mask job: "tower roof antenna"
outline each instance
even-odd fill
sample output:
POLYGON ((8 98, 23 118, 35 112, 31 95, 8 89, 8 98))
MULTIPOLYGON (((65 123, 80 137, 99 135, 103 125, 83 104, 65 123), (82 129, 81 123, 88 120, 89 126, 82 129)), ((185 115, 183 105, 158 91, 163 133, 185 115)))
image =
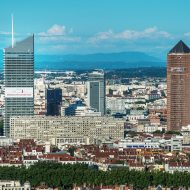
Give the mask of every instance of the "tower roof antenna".
POLYGON ((11 17, 12 21, 12 49, 14 46, 14 18, 12 13, 11 17))

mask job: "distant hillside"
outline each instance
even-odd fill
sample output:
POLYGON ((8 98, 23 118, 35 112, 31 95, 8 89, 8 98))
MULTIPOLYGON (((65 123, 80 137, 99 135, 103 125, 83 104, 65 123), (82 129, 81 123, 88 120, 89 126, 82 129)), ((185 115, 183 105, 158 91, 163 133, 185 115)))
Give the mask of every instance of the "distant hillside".
POLYGON ((93 54, 79 55, 75 54, 63 55, 37 55, 36 58, 37 60, 42 61, 56 61, 54 62, 61 61, 67 61, 76 62, 74 61, 81 62, 141 62, 139 61, 146 62, 160 62, 161 60, 152 56, 146 54, 142 52, 121 52, 119 53, 99 53, 93 54))
MULTIPOLYGON (((35 69, 42 70, 42 69, 55 70, 68 70, 66 69, 73 70, 94 69, 123 69, 127 68, 148 67, 158 67, 165 66, 165 62, 157 58, 141 52, 121 52, 119 53, 99 53, 93 54, 79 55, 75 54, 63 55, 35 55, 35 69)), ((0 52, 0 63, 3 59, 2 52, 0 52)), ((0 67, 2 70, 3 66, 3 65, 1 62, 0 67)))

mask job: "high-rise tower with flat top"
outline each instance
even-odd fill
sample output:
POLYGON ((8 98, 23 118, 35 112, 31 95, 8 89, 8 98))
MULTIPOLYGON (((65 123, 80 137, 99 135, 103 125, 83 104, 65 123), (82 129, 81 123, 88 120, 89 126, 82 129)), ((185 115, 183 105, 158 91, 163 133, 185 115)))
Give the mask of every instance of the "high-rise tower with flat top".
POLYGON ((105 111, 106 107, 105 102, 105 78, 104 71, 102 70, 98 70, 91 72, 89 75, 89 80, 87 84, 88 98, 88 106, 95 109, 97 112, 101 112, 102 117, 104 114, 105 116, 105 111))

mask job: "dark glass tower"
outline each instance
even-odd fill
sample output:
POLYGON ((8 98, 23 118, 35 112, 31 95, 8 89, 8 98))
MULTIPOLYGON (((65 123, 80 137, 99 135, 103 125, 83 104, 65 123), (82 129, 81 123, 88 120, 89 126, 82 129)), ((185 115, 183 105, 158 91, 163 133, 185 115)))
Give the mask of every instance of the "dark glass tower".
POLYGON ((46 94, 46 100, 47 112, 47 116, 56 116, 60 115, 60 107, 62 103, 62 89, 58 88, 54 88, 56 89, 47 89, 46 94))
POLYGON ((34 36, 30 36, 24 40, 15 44, 13 47, 9 47, 4 49, 4 74, 5 96, 5 105, 4 126, 4 135, 8 137, 11 129, 9 124, 11 116, 34 115, 34 36))

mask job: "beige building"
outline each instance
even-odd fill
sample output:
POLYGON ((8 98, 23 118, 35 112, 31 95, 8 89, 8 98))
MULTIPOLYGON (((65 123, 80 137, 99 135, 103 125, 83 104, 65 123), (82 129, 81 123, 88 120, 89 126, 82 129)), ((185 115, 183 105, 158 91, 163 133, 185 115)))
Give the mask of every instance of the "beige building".
POLYGON ((118 140, 124 137, 124 124, 125 120, 121 119, 117 119, 110 117, 63 117, 41 116, 19 116, 17 117, 12 117, 10 120, 11 138, 16 139, 35 139, 45 141, 49 141, 53 144, 64 143, 79 143, 90 144, 98 142, 100 140, 111 138, 113 141, 118 140), (81 142, 78 140, 81 139, 81 142))
POLYGON ((20 181, 16 181, 4 180, 0 180, 0 190, 31 190, 31 187, 29 182, 25 182, 24 185, 21 185, 20 181))
POLYGON ((35 114, 39 115, 37 114, 43 115, 41 114, 45 115, 46 112, 45 99, 46 86, 45 79, 43 78, 38 78, 40 79, 35 79, 34 82, 34 98, 35 96, 34 101, 34 114, 35 114))

